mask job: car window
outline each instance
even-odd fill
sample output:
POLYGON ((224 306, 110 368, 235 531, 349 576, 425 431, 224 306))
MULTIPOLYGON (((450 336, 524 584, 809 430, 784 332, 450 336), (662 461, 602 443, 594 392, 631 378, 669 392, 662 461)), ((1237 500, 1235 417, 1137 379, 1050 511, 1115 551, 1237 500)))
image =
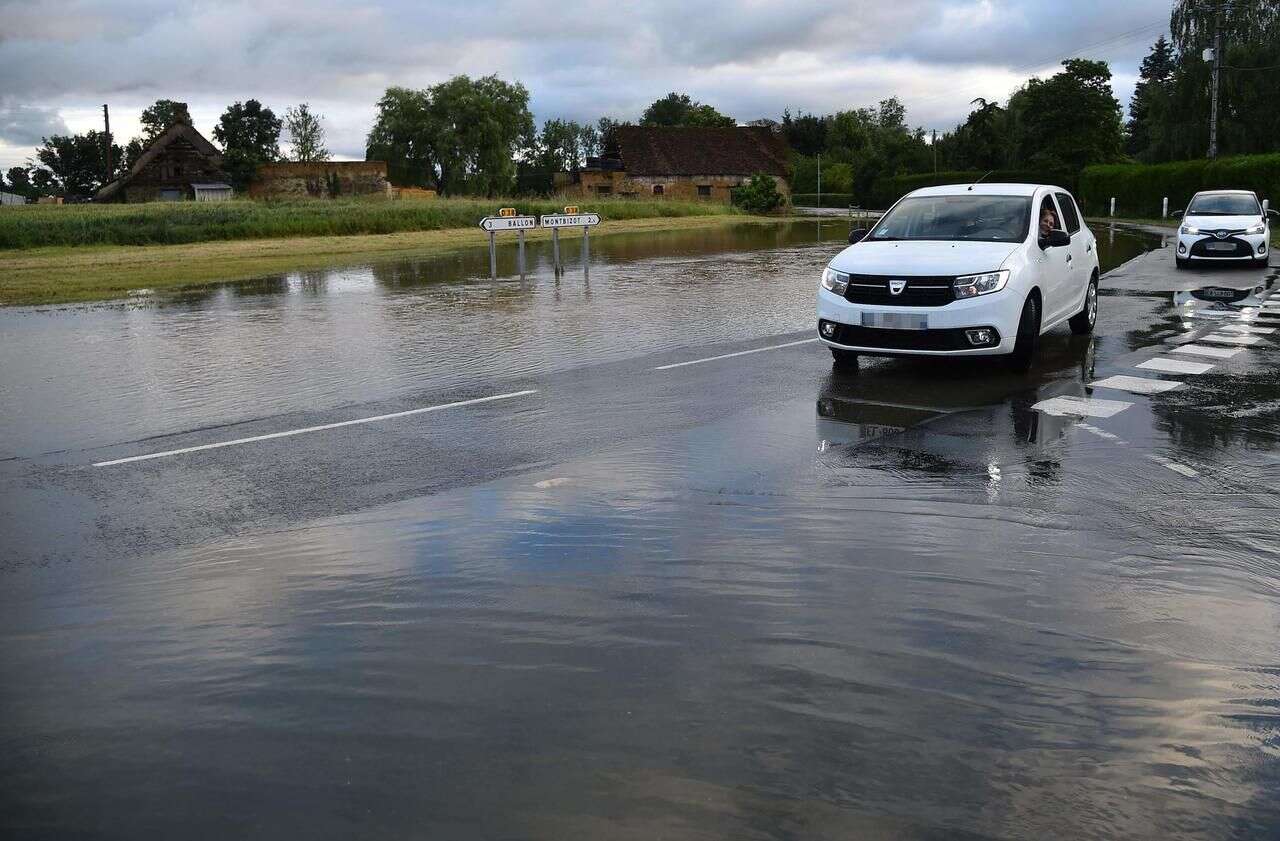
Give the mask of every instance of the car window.
POLYGON ((1080 230, 1081 225, 1077 209, 1071 196, 1066 193, 1060 192, 1055 195, 1065 223, 1065 229, 1068 233, 1073 235, 1080 230))
POLYGON ((1049 230, 1062 230, 1061 217, 1051 195, 1046 194, 1040 204, 1035 221, 1038 236, 1043 237, 1046 233, 1046 224, 1049 230))
POLYGON ((1186 211, 1186 215, 1261 215, 1261 209, 1255 197, 1247 194, 1206 194, 1196 196, 1186 211))
POLYGON ((1021 242, 1027 237, 1031 203, 1030 197, 986 195, 949 195, 945 196, 916 196, 903 199, 880 220, 867 241, 907 240, 1021 242))

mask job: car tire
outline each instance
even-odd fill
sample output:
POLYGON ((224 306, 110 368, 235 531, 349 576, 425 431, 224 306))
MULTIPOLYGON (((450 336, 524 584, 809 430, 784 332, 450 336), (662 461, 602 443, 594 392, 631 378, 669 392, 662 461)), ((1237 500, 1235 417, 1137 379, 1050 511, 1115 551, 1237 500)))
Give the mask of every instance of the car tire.
POLYGON ((1008 365, 1013 371, 1022 373, 1029 370, 1033 362, 1039 338, 1040 316, 1038 300, 1035 296, 1029 296, 1024 304, 1019 322, 1014 349, 1007 358, 1008 365))
POLYGON ((859 366, 859 359, 858 354, 854 352, 831 348, 831 352, 833 359, 833 369, 840 371, 856 371, 859 366))
POLYGON ((1255 268, 1267 268, 1269 265, 1269 255, 1263 257, 1254 259, 1251 264, 1255 268))
POLYGON ((1175 266, 1177 270, 1186 269, 1188 265, 1188 261, 1184 258, 1176 257, 1175 260, 1175 266))
POLYGON ((1086 294, 1083 309, 1069 320, 1069 327, 1075 335, 1086 335, 1092 333, 1096 322, 1098 306, 1098 279, 1096 275, 1091 278, 1086 294))

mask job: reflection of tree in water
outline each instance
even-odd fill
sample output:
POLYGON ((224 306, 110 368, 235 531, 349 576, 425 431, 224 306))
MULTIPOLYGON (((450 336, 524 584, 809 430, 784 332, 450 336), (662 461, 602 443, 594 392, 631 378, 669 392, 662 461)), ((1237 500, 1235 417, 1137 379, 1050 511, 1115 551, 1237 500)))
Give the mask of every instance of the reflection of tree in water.
POLYGON ((1280 372, 1272 368, 1239 375, 1212 372, 1192 378, 1184 387, 1152 398, 1152 412, 1165 428, 1170 440, 1179 451, 1187 454, 1193 463, 1216 450, 1241 449, 1274 450, 1280 443, 1280 372))

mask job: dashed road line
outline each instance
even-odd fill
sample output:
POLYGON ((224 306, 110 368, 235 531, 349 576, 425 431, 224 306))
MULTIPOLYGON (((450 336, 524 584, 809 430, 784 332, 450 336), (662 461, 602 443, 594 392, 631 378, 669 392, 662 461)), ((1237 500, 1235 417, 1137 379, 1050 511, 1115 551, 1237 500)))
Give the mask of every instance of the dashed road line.
POLYGON ((816 337, 802 340, 726 354, 655 367, 653 370, 666 370, 736 357, 751 354, 791 347, 816 342, 816 337))
POLYGON ((357 419, 295 429, 255 436, 105 461, 94 463, 93 467, 104 467, 239 445, 249 443, 286 437, 416 415, 448 409, 500 401, 535 394, 538 390, 524 390, 515 392, 465 400, 357 419))
POLYGON ((1247 324, 1234 323, 1219 325, 1218 329, 1235 333, 1258 335, 1270 335, 1276 333, 1278 329, 1271 327, 1258 327, 1247 324))
POLYGON ((1089 383, 1089 388, 1104 388, 1120 390, 1141 394, 1150 394, 1166 392, 1180 387, 1184 383, 1177 381, 1161 380, 1123 375, 1115 375, 1089 383))
POLYGON ((1205 373, 1214 368, 1214 364, 1166 357, 1156 357, 1135 365, 1136 368, 1161 372, 1196 375, 1205 373))
POLYGON ((1263 339, 1259 336, 1243 335, 1232 335, 1220 333, 1212 333, 1197 339, 1203 343, 1211 343, 1242 346, 1253 346, 1262 343, 1263 339))
MULTIPOLYGON (((1174 472, 1187 478, 1199 478, 1199 472, 1188 466, 1159 455, 1144 453, 1144 457, 1174 472)), ((1120 437, 1092 425, 1082 422, 1077 422, 1075 426, 1094 435, 1111 441, 1122 447, 1126 447, 1130 444, 1120 437)))
POLYGON ((1192 354, 1221 359, 1229 359, 1244 352, 1244 348, 1216 348, 1193 343, 1188 343, 1171 348, 1172 352, 1188 354, 1192 354))
POLYGON ((1093 417, 1108 418, 1132 406, 1131 402, 1071 396, 1059 396, 1033 404, 1032 409, 1049 415, 1069 417, 1093 417))

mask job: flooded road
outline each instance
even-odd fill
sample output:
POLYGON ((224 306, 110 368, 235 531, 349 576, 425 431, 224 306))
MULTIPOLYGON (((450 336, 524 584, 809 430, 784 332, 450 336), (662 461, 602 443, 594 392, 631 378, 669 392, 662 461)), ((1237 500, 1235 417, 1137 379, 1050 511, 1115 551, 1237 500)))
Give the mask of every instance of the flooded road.
POLYGON ((593 241, 591 274, 488 280, 481 265, 403 267, 398 285, 355 271, 252 296, 215 289, 207 298, 124 308, 5 313, 5 397, 25 404, 3 420, 14 458, 1 462, 0 691, 0 823, 13 838, 259 837, 628 838, 1274 838, 1280 829, 1280 663, 1275 646, 1280 600, 1280 304, 1274 272, 1173 272, 1169 249, 1116 232, 1130 260, 1106 275, 1096 335, 1048 334, 1033 372, 1017 376, 977 361, 867 360, 856 374, 836 374, 810 337, 815 273, 837 248, 802 224, 771 242, 651 244, 628 251, 593 241), (97 382, 80 370, 81 403, 55 388, 68 364, 29 375, 7 339, 26 329, 67 355, 95 335, 97 382), (220 362, 199 374, 181 364, 197 351, 220 362), (292 383, 311 355, 320 372, 292 383), (1060 413, 1063 399, 1100 414, 1060 413), (151 353, 129 356, 144 335, 151 353))

